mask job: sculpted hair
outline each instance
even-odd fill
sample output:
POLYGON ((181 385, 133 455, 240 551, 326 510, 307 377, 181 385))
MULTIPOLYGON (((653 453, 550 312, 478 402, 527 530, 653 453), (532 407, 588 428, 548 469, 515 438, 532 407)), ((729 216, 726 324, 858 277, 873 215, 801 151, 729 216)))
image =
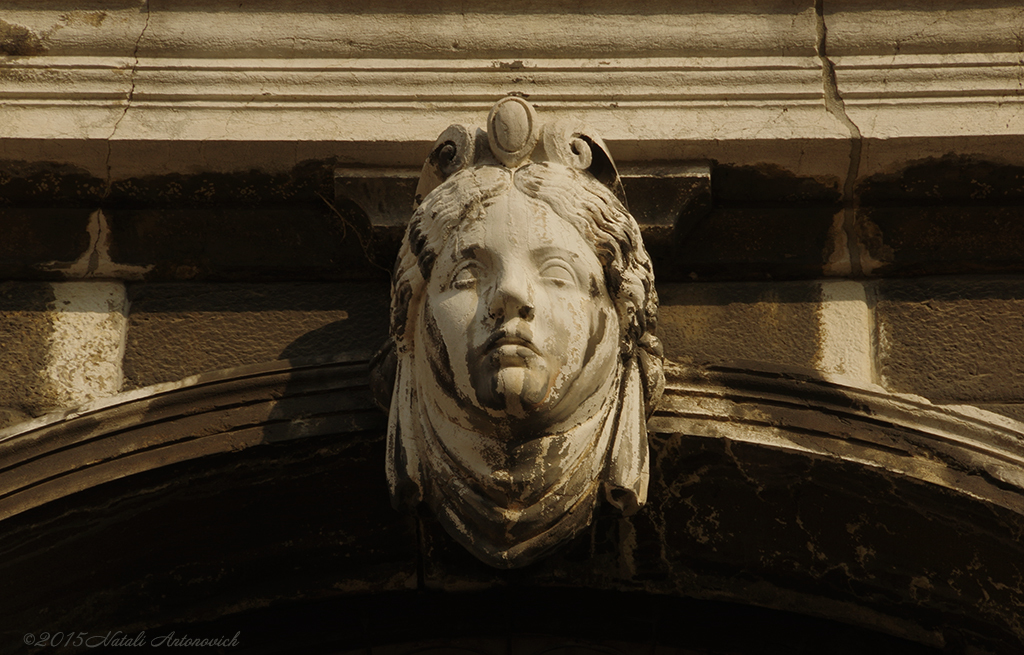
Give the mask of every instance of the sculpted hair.
POLYGON ((603 269, 606 286, 620 319, 623 358, 637 357, 643 383, 645 407, 648 415, 652 412, 664 389, 663 349, 656 335, 658 300, 650 257, 644 248, 639 228, 634 219, 611 191, 588 173, 560 165, 545 162, 528 165, 513 171, 492 166, 466 169, 456 173, 430 193, 413 215, 401 247, 392 279, 391 336, 398 351, 403 353, 410 347, 411 303, 421 292, 442 246, 464 222, 478 220, 493 199, 508 191, 512 186, 529 197, 545 203, 560 217, 572 224, 593 247, 603 269))

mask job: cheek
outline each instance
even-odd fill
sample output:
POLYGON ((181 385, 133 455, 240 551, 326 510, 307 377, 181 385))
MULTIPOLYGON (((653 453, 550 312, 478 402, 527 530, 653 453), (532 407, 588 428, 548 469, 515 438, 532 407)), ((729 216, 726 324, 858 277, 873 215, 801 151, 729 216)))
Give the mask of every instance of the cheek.
POLYGON ((439 327, 447 342, 452 345, 459 344, 465 349, 477 319, 479 299, 476 293, 470 290, 464 290, 453 293, 449 293, 439 297, 434 306, 434 313, 439 327))
POLYGON ((444 344, 448 358, 448 364, 456 386, 464 391, 470 387, 470 369, 474 366, 470 360, 474 352, 489 335, 482 325, 480 317, 480 297, 475 289, 450 291, 434 297, 432 308, 437 331, 444 344))
POLYGON ((574 364, 582 361, 597 319, 598 309, 587 293, 553 293, 550 302, 551 312, 549 318, 549 327, 544 330, 547 334, 546 351, 562 364, 574 364))

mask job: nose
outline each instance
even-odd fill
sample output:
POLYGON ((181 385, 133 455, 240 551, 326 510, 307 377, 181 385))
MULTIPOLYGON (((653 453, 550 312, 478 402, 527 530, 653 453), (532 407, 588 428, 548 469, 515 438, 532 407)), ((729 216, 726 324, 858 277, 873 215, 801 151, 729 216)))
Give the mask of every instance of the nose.
POLYGON ((501 322, 518 318, 526 320, 533 320, 535 312, 533 282, 521 271, 512 269, 504 271, 498 280, 492 297, 491 314, 501 322))

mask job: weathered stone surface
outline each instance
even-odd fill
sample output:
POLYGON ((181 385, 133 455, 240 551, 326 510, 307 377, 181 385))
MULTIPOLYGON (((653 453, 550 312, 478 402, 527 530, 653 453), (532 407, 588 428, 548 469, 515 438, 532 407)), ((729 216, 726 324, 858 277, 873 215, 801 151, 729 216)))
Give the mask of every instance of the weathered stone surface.
POLYGON ((806 207, 716 207, 709 216, 698 222, 687 235, 682 237, 674 253, 654 259, 658 280, 675 281, 691 279, 709 280, 812 278, 822 276, 831 251, 830 230, 833 222, 834 208, 818 206, 806 207))
POLYGON ((873 343, 873 315, 865 284, 859 281, 831 279, 820 281, 821 299, 818 313, 819 346, 814 368, 826 375, 860 384, 875 383, 875 349, 873 343))
POLYGON ((119 281, 53 282, 54 302, 50 317, 53 329, 45 373, 50 385, 54 405, 58 407, 75 406, 117 393, 121 388, 127 314, 125 286, 119 281))
POLYGON ((8 282, 0 284, 0 428, 55 408, 71 406, 116 393, 121 388, 121 360, 124 341, 123 284, 112 282, 25 283, 8 282))
POLYGON ((206 280, 372 279, 385 277, 385 271, 368 264, 357 231, 322 202, 318 205, 303 204, 253 207, 239 206, 182 208, 118 209, 105 210, 110 225, 111 239, 110 254, 116 264, 154 267, 145 277, 151 281, 206 280))
POLYGON ((129 298, 131 309, 124 366, 126 389, 177 379, 200 372, 276 359, 315 356, 354 350, 375 351, 387 337, 388 293, 387 284, 369 283, 343 284, 144 284, 130 287, 129 298))
POLYGON ((597 505, 605 501, 627 516, 645 502, 648 479, 646 421, 664 390, 663 353, 655 332, 657 313, 654 275, 638 224, 621 202, 622 184, 602 140, 586 126, 569 122, 540 122, 533 108, 521 97, 507 96, 493 105, 485 143, 481 131, 454 124, 440 134, 424 165, 416 193, 417 203, 393 271, 389 354, 374 373, 389 409, 387 473, 394 505, 412 512, 427 507, 450 536, 486 564, 503 569, 527 566, 586 528, 597 505))
POLYGON ((920 275, 976 273, 1024 273, 1024 253, 1020 246, 1024 241, 1024 209, 1018 206, 991 206, 977 205, 877 207, 863 208, 858 211, 858 236, 864 245, 864 271, 876 275, 920 275))
POLYGON ((1007 416, 1016 420, 1024 422, 1024 403, 982 403, 976 402, 972 404, 982 409, 1007 416))
POLYGON ((879 372, 883 385, 895 391, 918 394, 938 402, 1011 402, 1024 399, 1024 280, 1014 277, 908 279, 877 282, 876 316, 879 350, 879 372))
POLYGON ((867 178, 858 185, 861 206, 857 218, 857 237, 861 244, 864 272, 876 275, 906 275, 1014 272, 1024 271, 1024 257, 1018 244, 1024 243, 1024 221, 1020 205, 1024 195, 1024 167, 987 161, 968 156, 947 155, 913 162, 892 173, 878 173, 867 178))
POLYGON ((785 283, 680 283, 659 285, 660 310, 658 330, 668 359, 697 362, 721 362, 727 360, 746 359, 785 364, 814 367, 819 349, 819 312, 821 293, 819 284, 811 282, 789 282, 785 283))
POLYGON ((45 265, 52 262, 72 262, 86 251, 90 241, 87 226, 93 209, 73 207, 66 208, 14 207, 0 207, 0 229, 4 237, 0 240, 0 279, 61 279, 60 274, 46 270, 45 265))
POLYGON ((52 307, 54 296, 52 287, 46 283, 27 283, 5 282, 0 285, 0 428, 53 406, 50 390, 45 374, 49 346, 53 331, 52 319, 47 313, 52 307))
MULTIPOLYGON (((822 612, 839 596, 856 599, 862 608, 848 607, 844 617, 853 624, 869 624, 880 620, 863 606, 899 614, 914 605, 949 608, 945 618, 934 615, 916 628, 937 635, 948 644, 960 644, 976 635, 996 638, 993 627, 982 627, 986 618, 1020 633, 1021 625, 1014 607, 1020 588, 1019 546, 1014 536, 1022 527, 1020 515, 977 507, 966 497, 948 493, 939 513, 935 488, 890 479, 867 468, 801 457, 748 444, 694 440, 676 436, 655 442, 654 466, 659 480, 658 500, 646 511, 654 529, 637 540, 650 545, 636 576, 661 586, 666 579, 685 587, 701 579, 726 575, 755 597, 760 593, 743 581, 748 577, 809 589, 816 587, 822 612), (952 608, 966 593, 978 598, 977 613, 952 608), (921 543, 937 544, 932 548, 922 548, 921 543), (679 566, 681 562, 694 562, 692 567, 679 566), (737 575, 736 562, 745 562, 737 575)), ((1012 653, 1017 640, 1003 632, 997 652, 1012 653)))

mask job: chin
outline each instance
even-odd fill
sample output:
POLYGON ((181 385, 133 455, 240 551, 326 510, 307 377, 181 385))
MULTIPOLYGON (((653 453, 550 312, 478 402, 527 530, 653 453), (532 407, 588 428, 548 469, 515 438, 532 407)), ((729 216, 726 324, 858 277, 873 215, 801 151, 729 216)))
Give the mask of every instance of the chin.
POLYGON ((476 388, 478 401, 482 407, 507 414, 513 418, 526 418, 540 414, 546 411, 551 381, 546 373, 522 366, 501 367, 490 375, 476 388))

